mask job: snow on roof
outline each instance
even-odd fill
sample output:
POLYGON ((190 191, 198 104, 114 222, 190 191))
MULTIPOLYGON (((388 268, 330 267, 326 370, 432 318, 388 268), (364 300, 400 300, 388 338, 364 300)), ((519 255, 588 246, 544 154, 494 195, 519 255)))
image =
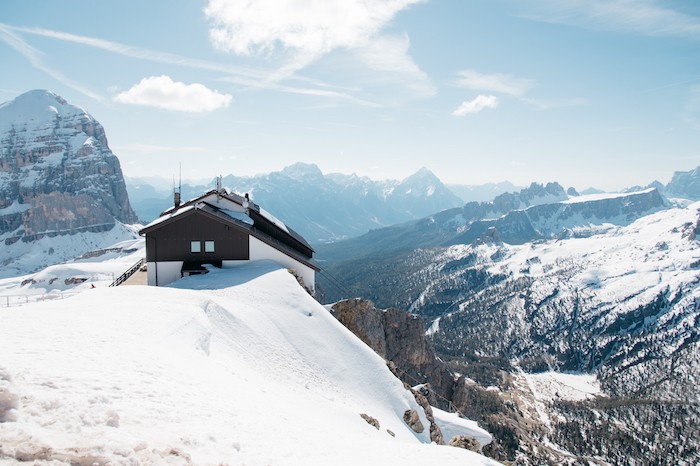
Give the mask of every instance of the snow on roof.
POLYGON ((251 217, 245 213, 224 209, 220 209, 220 211, 233 219, 240 221, 249 225, 253 225, 254 223, 251 217))
POLYGON ((272 214, 261 207, 259 207, 259 211, 261 215, 279 228, 286 232, 286 233, 290 234, 290 232, 286 225, 280 220, 273 215, 272 214))
POLYGON ((19 409, 4 410, 1 438, 6 455, 37 450, 76 462, 166 464, 185 461, 194 464, 311 464, 494 465, 499 464, 467 450, 430 444, 428 431, 416 435, 402 420, 405 409, 421 410, 403 384, 390 373, 384 360, 359 340, 301 288, 290 273, 267 261, 233 269, 213 270, 208 274, 181 279, 175 288, 133 286, 87 290, 74 297, 56 302, 25 305, 21 311, 0 308, 0 385, 11 407, 16 400, 19 409), (377 418, 381 426, 379 431, 360 418, 361 412, 377 418))
POLYGON ((174 217, 182 214, 188 211, 196 208, 196 204, 190 204, 192 205, 187 205, 174 210, 166 211, 167 213, 157 218, 145 226, 144 225, 143 229, 150 228, 161 223, 174 217))

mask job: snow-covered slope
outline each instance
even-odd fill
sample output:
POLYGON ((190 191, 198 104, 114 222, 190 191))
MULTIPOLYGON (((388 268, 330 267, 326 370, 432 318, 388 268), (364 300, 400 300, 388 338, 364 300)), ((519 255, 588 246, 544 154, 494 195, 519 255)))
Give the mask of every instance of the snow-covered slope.
MULTIPOLYGON (((434 244, 390 254, 379 252, 354 261, 325 265, 342 292, 365 296, 383 307, 406 309, 432 323, 429 332, 439 356, 469 366, 473 361, 494 371, 505 370, 512 379, 518 368, 530 373, 554 370, 595 376, 608 400, 572 400, 562 395, 547 401, 571 416, 552 432, 544 430, 531 439, 532 448, 526 448, 528 430, 521 437, 520 451, 537 452, 545 434, 578 455, 603 455, 610 464, 619 464, 623 453, 614 445, 621 434, 636 456, 624 464, 650 464, 644 460, 652 457, 654 464, 697 464, 700 417, 698 413, 700 370, 700 203, 669 205, 655 188, 635 193, 577 198, 518 211, 522 224, 549 234, 533 235, 535 240, 511 244, 503 238, 517 230, 504 228, 517 222, 493 222, 493 235, 487 230, 472 241, 444 246, 434 244), (685 449, 672 442, 680 428, 678 414, 683 411, 689 440, 685 449), (655 462, 666 456, 668 463, 655 462), (605 411, 603 419, 594 416, 605 411)), ((372 238, 387 249, 386 238, 424 238, 458 227, 435 215, 432 231, 427 224, 384 232, 394 234, 381 239, 379 231, 372 238)), ((537 390, 527 390, 539 403, 537 390)))
MULTIPOLYGON (((71 235, 44 236, 34 241, 26 242, 21 241, 14 243, 11 247, 3 246, 0 250, 0 262, 4 265, 0 270, 0 279, 21 277, 33 271, 39 271, 53 264, 59 264, 78 259, 82 256, 93 251, 120 248, 125 251, 138 246, 141 250, 141 257, 145 256, 143 249, 144 240, 138 236, 139 225, 125 225, 117 221, 110 230, 99 232, 77 232, 71 235)), ((104 260, 105 256, 99 259, 104 260)))
MULTIPOLYGON (((135 238, 110 244, 108 240, 112 237, 107 233, 100 234, 84 233, 77 236, 84 242, 80 247, 96 244, 96 248, 70 261, 46 267, 34 273, 0 279, 0 306, 12 306, 34 301, 65 298, 92 287, 107 287, 117 278, 145 257, 145 242, 143 238, 138 237, 131 227, 121 227, 132 232, 135 238)), ((39 259, 31 268, 40 268, 43 255, 47 252, 40 249, 42 241, 34 244, 26 259, 30 264, 34 259, 39 259)), ((68 237, 57 237, 50 247, 54 247, 74 258, 77 251, 71 248, 71 241, 59 241, 68 237)))
POLYGON ((48 464, 244 464, 248 465, 323 464, 496 464, 484 457, 462 449, 430 444, 427 432, 416 434, 402 421, 405 410, 421 411, 413 397, 389 371, 384 361, 349 332, 303 290, 289 273, 270 263, 256 263, 239 269, 219 270, 177 282, 176 288, 126 287, 92 289, 62 301, 24 305, 20 308, 0 309, 0 460, 6 464, 35 460, 48 464), (377 419, 381 426, 378 430, 360 417, 363 412, 377 419))

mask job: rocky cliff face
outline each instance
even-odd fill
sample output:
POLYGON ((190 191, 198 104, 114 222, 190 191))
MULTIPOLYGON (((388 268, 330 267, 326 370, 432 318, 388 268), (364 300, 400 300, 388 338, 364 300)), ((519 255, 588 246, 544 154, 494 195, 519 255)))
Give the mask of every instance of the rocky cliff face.
POLYGON ((669 196, 689 199, 694 200, 700 200, 700 167, 699 167, 691 171, 685 172, 679 171, 675 172, 671 180, 666 187, 666 192, 669 196))
POLYGON ((82 231, 102 231, 111 229, 117 220, 123 223, 134 223, 137 219, 129 203, 119 162, 109 148, 103 127, 85 111, 69 104, 60 97, 48 91, 37 90, 28 92, 0 106, 0 234, 6 245, 19 241, 32 241, 45 235, 70 234, 82 231))
POLYGON ((345 326, 382 357, 394 363, 401 379, 412 386, 430 383, 437 396, 438 405, 444 406, 444 401, 451 399, 454 388, 455 378, 444 363, 437 358, 426 336, 423 320, 417 316, 397 309, 378 310, 371 301, 360 299, 347 299, 335 303, 331 308, 332 314, 345 326))
MULTIPOLYGON (((22 264, 20 258, 32 251, 32 264, 38 266, 72 258, 57 254, 48 262, 37 257, 55 253, 45 240, 56 236, 112 231, 117 222, 128 224, 138 221, 129 203, 119 161, 109 148, 103 127, 85 111, 68 103, 57 95, 45 90, 34 90, 21 95, 11 101, 0 105, 0 240, 4 246, 0 255, 0 264, 13 267, 19 273, 33 271, 32 265, 22 264), (44 241, 40 251, 32 246, 38 241, 44 241)), ((90 238, 91 247, 100 246, 99 240, 90 238)), ((80 240, 87 245, 88 239, 80 240)), ((72 253, 80 250, 71 248, 72 253)))

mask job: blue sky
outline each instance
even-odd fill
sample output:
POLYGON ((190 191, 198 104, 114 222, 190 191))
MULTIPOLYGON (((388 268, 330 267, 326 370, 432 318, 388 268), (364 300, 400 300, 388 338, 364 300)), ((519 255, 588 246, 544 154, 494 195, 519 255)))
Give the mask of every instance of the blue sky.
POLYGON ((688 170, 700 165, 700 2, 643 0, 375 0, 169 0, 102 2, 91 1, 9 0, 0 4, 0 102, 32 89, 49 89, 88 111, 104 125, 110 145, 128 176, 174 176, 182 163, 183 178, 211 178, 219 174, 249 175, 277 170, 298 161, 318 164, 324 172, 358 173, 375 179, 402 178, 426 165, 447 183, 478 184, 507 180, 519 184, 554 181, 581 189, 591 186, 613 190, 658 179, 666 183, 675 170, 688 170))

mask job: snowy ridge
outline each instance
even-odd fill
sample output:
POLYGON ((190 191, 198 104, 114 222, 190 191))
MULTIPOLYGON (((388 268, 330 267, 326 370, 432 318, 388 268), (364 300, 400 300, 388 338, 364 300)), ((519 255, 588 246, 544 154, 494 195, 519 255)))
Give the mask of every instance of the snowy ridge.
MULTIPOLYGON (((544 357, 550 367, 578 371, 597 371, 606 381, 603 389, 614 394, 645 393, 665 399, 699 400, 700 393, 679 388, 692 385, 700 376, 692 361, 698 361, 697 331, 694 324, 700 316, 696 303, 700 301, 700 291, 697 266, 700 262, 700 243, 696 239, 700 202, 684 208, 674 208, 647 215, 626 226, 611 226, 604 233, 521 245, 498 243, 453 246, 444 250, 429 267, 452 271, 443 277, 428 283, 411 308, 412 312, 424 313, 434 305, 435 296, 446 292, 446 285, 464 274, 465 269, 494 278, 471 294, 462 295, 455 305, 439 316, 439 323, 431 328, 433 338, 452 339, 468 322, 471 327, 480 307, 488 305, 490 299, 498 300, 497 315, 505 328, 488 328, 487 332, 504 332, 510 337, 502 342, 515 356, 527 359, 544 357)), ((480 337, 470 332, 460 338, 465 346, 478 345, 480 337)))
POLYGON ((208 275, 182 279, 175 288, 137 287, 99 288, 59 302, 22 306, 22 312, 0 308, 0 386, 7 401, 1 405, 0 456, 10 460, 22 458, 61 464, 82 462, 120 464, 363 464, 498 464, 467 450, 430 444, 427 432, 416 434, 401 419, 406 409, 417 409, 425 426, 427 421, 410 393, 390 372, 382 359, 362 343, 307 294, 286 271, 270 263, 257 263, 237 269, 211 271, 208 275), (382 427, 376 430, 359 416, 363 412, 377 419, 382 427))
MULTIPOLYGON (((0 269, 0 279, 24 276, 31 272, 40 270, 53 264, 57 264, 73 260, 89 251, 109 248, 116 243, 133 241, 143 243, 138 234, 139 225, 125 225, 117 221, 113 227, 107 231, 97 232, 86 231, 67 235, 60 234, 48 235, 32 242, 16 241, 11 247, 3 246, 0 250, 0 262, 5 266, 0 269)), ((145 255, 141 251, 141 256, 145 255)))

